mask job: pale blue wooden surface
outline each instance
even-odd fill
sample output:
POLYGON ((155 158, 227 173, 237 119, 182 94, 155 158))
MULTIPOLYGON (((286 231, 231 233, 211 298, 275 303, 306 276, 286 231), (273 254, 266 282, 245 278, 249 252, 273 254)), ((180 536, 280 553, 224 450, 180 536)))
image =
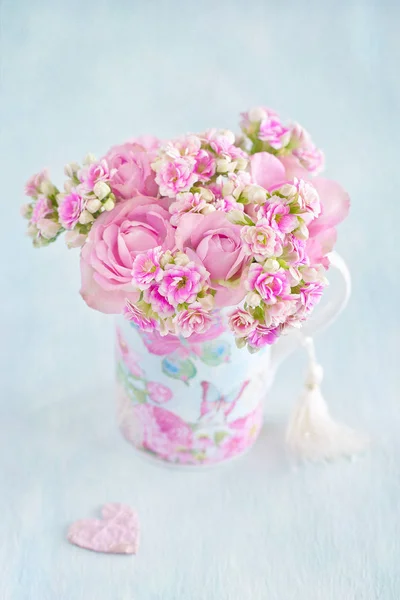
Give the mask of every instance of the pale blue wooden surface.
POLYGON ((1 183, 2 187, 0 477, 0 600, 397 600, 400 596, 400 423, 398 361, 399 242, 398 160, 399 152, 399 5, 392 1, 256 2, 148 2, 1 0, 1 183), (270 395, 270 422, 254 452, 235 465, 198 474, 159 469, 139 460, 117 434, 113 410, 112 319, 88 310, 79 297, 78 255, 59 244, 39 252, 31 248, 18 213, 24 179, 46 164, 60 177, 64 162, 81 157, 89 150, 99 154, 112 144, 145 131, 165 136, 212 126, 235 127, 239 111, 262 102, 305 124, 328 154, 328 173, 342 181, 353 197, 351 216, 341 229, 339 248, 353 271, 354 293, 348 309, 334 327, 318 338, 318 349, 327 374, 323 388, 337 417, 370 433, 374 444, 365 459, 322 467, 292 467, 282 447, 282 430, 289 406, 299 393, 304 365, 302 356, 293 356, 287 364, 294 375, 279 378, 270 395), (144 537, 138 557, 97 556, 70 546, 63 539, 68 522, 92 513, 103 501, 126 501, 139 509, 144 537))

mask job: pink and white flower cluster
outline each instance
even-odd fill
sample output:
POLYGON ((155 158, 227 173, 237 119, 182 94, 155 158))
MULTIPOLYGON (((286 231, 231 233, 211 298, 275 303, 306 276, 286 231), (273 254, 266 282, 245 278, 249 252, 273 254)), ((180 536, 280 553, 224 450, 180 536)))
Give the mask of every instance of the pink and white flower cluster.
POLYGON ((89 306, 106 313, 123 314, 142 330, 184 336, 205 333, 213 324, 217 310, 229 307, 229 324, 239 347, 246 346, 253 352, 274 341, 289 328, 301 326, 319 300, 326 282, 325 272, 329 265, 328 253, 332 250, 336 237, 336 226, 347 214, 349 203, 347 193, 335 182, 317 177, 310 179, 323 165, 323 155, 314 145, 308 133, 298 125, 285 125, 276 113, 266 108, 255 108, 242 115, 241 127, 245 137, 238 138, 228 130, 209 130, 200 134, 191 134, 162 143, 154 138, 142 137, 112 148, 99 160, 89 155, 81 166, 73 162, 65 168, 67 179, 61 192, 51 181, 44 170, 27 182, 26 193, 31 199, 22 212, 29 221, 28 230, 36 246, 46 245, 65 231, 68 246, 81 246, 82 296, 89 306))
POLYGON ((250 153, 266 151, 281 157, 286 157, 288 166, 292 169, 299 169, 304 170, 315 175, 323 169, 324 163, 324 156, 321 150, 316 147, 309 134, 303 127, 296 123, 285 125, 276 112, 264 107, 256 107, 242 114, 241 127, 243 132, 252 143, 250 153))

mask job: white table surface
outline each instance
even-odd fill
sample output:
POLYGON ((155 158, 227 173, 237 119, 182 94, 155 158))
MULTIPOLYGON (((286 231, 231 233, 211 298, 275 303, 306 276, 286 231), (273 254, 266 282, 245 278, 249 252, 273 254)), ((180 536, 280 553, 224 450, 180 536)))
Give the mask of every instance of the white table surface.
POLYGON ((0 544, 0 600, 397 600, 400 596, 400 462, 398 229, 400 218, 398 193, 399 133, 399 5, 389 0, 302 2, 228 1, 182 2, 1 0, 1 233, 0 544), (328 175, 339 179, 352 194, 351 217, 341 227, 338 247, 352 269, 354 292, 346 312, 332 328, 317 338, 318 353, 326 371, 324 392, 336 417, 371 434, 372 446, 366 457, 325 466, 294 466, 287 457, 282 439, 287 412, 301 390, 304 360, 300 354, 290 357, 269 395, 267 424, 253 452, 234 464, 197 473, 164 469, 140 460, 120 436, 114 421, 113 386, 112 319, 89 310, 79 298, 78 254, 60 244, 38 251, 31 248, 18 213, 25 179, 46 164, 60 178, 63 164, 92 151, 100 155, 108 146, 140 133, 153 132, 165 137, 210 126, 235 127, 239 111, 264 103, 305 124, 328 154, 328 175), (142 525, 142 544, 136 557, 96 555, 69 545, 65 540, 66 526, 75 519, 92 515, 106 501, 127 502, 138 509, 142 525))

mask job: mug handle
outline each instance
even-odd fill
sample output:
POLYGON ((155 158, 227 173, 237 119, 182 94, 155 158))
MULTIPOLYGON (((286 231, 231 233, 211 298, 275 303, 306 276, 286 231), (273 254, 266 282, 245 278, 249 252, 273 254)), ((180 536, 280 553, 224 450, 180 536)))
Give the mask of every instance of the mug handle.
POLYGON ((316 333, 324 329, 335 321, 347 304, 351 293, 351 278, 349 270, 344 260, 337 252, 334 251, 328 254, 330 261, 330 266, 338 270, 341 276, 341 284, 339 288, 336 297, 331 298, 321 310, 316 309, 315 315, 299 330, 295 330, 286 336, 281 336, 280 340, 271 348, 271 368, 273 373, 281 363, 301 344, 305 337, 312 336, 316 333))

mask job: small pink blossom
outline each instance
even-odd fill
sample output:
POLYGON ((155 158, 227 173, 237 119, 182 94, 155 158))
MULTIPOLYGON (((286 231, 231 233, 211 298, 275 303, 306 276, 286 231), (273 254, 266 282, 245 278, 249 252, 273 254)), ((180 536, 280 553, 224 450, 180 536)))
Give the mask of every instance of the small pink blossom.
POLYGON ((282 254, 282 258, 288 263, 292 265, 297 265, 306 263, 307 261, 306 242, 298 238, 293 234, 285 235, 285 245, 282 254))
POLYGON ((157 404, 161 404, 169 401, 173 396, 171 389, 167 387, 160 383, 151 381, 147 383, 147 391, 151 400, 157 404))
POLYGON ((243 204, 237 202, 233 196, 226 196, 215 201, 214 206, 216 210, 225 212, 229 212, 233 210, 239 210, 243 212, 244 208, 243 204))
POLYGON ((133 261, 132 270, 132 282, 139 290, 144 290, 150 287, 154 281, 159 281, 162 277, 162 270, 160 266, 160 259, 162 255, 162 250, 160 246, 153 248, 142 254, 138 254, 133 261))
POLYGON ((256 326, 256 322, 252 315, 247 311, 238 307, 237 309, 230 313, 228 322, 231 329, 237 337, 244 337, 248 335, 256 326))
POLYGON ((225 158, 234 161, 240 158, 247 160, 248 158, 247 153, 235 145, 235 137, 233 133, 229 131, 216 131, 210 130, 207 135, 211 149, 221 158, 225 158))
POLYGON ((310 182, 299 179, 295 179, 294 184, 298 192, 299 198, 299 205, 301 210, 307 212, 308 216, 302 215, 306 220, 307 223, 316 218, 321 214, 321 204, 318 192, 312 183, 310 182))
POLYGON ((298 225, 298 219, 296 215, 290 214, 290 206, 281 202, 268 201, 266 204, 261 207, 260 212, 265 219, 272 228, 284 234, 289 233, 296 229, 298 225))
POLYGON ((297 306, 296 300, 285 300, 283 301, 279 301, 274 304, 270 305, 264 315, 265 319, 265 324, 269 327, 276 327, 286 322, 288 318, 292 316, 296 312, 297 306))
POLYGON ((195 171, 196 164, 194 159, 190 157, 182 157, 171 160, 162 159, 153 163, 153 167, 156 171, 156 182, 159 186, 161 195, 169 197, 175 197, 179 192, 188 191, 194 184, 198 180, 198 176, 195 171))
POLYGON ((199 302, 195 302, 190 305, 188 309, 179 312, 175 320, 178 328, 179 334, 186 338, 193 334, 203 334, 210 328, 213 323, 213 318, 210 312, 206 311, 199 302))
POLYGON ((201 146, 202 142, 199 136, 193 134, 189 134, 180 138, 170 141, 161 149, 161 155, 164 154, 169 157, 173 160, 180 157, 187 157, 196 158, 201 150, 201 146))
POLYGON ((261 140, 267 142, 270 146, 276 150, 278 150, 286 146, 290 139, 291 134, 290 129, 283 125, 278 115, 272 111, 266 111, 265 117, 261 120, 257 137, 261 140))
POLYGON ((25 186, 25 195, 30 197, 34 197, 38 196, 41 190, 41 185, 44 181, 48 181, 49 177, 48 170, 44 169, 38 173, 33 175, 27 182, 25 186))
POLYGON ((199 180, 204 182, 209 180, 216 172, 216 163, 215 159, 211 153, 205 150, 200 149, 195 157, 196 164, 195 169, 199 180))
POLYGON ((315 175, 319 173, 324 168, 324 155, 322 151, 316 147, 312 140, 310 135, 303 127, 298 124, 294 124, 291 129, 291 142, 295 144, 295 147, 293 151, 293 155, 298 161, 303 168, 315 175))
POLYGON ((308 283, 301 288, 300 295, 301 303, 307 311, 311 311, 318 302, 320 301, 324 288, 322 284, 318 282, 311 282, 313 283, 308 283))
POLYGON ((137 306, 128 300, 127 300, 124 307, 123 312, 126 319, 136 324, 142 331, 149 332, 153 332, 157 327, 157 323, 155 319, 147 317, 143 311, 137 306))
POLYGON ((98 182, 105 182, 109 181, 111 176, 115 171, 114 169, 110 174, 110 170, 106 160, 103 159, 98 162, 93 163, 89 165, 78 173, 78 177, 82 185, 84 190, 88 192, 93 191, 94 186, 98 182))
POLYGON ((207 205, 207 203, 200 193, 183 192, 178 194, 176 201, 171 203, 169 207, 169 211, 171 214, 171 225, 177 226, 182 215, 186 213, 200 213, 207 205))
POLYGON ((51 202, 48 198, 42 195, 39 195, 33 208, 32 213, 31 219, 30 219, 32 223, 37 224, 39 220, 44 218, 51 214, 53 211, 52 207, 51 202))
POLYGON ((69 230, 74 228, 78 222, 81 214, 84 209, 84 201, 81 195, 73 190, 69 194, 65 195, 60 204, 58 210, 59 215, 59 219, 64 228, 69 230))
POLYGON ((171 305, 176 306, 183 303, 190 303, 194 302, 198 294, 203 288, 208 278, 208 273, 203 266, 193 263, 189 263, 185 266, 181 266, 173 264, 166 264, 164 275, 160 287, 160 293, 166 297, 171 305))
POLYGON ((260 324, 247 336, 247 342, 250 347, 258 350, 268 345, 273 345, 278 338, 280 333, 280 327, 269 327, 265 325, 260 324))
POLYGON ((37 226, 38 230, 43 238, 50 240, 56 237, 57 234, 61 228, 60 224, 50 219, 44 218, 38 219, 37 226))
POLYGON ((273 229, 268 223, 266 219, 262 219, 254 226, 244 226, 241 230, 241 235, 244 245, 244 249, 247 254, 254 257, 257 260, 262 260, 266 258, 281 256, 282 252, 282 239, 278 232, 273 229))
POLYGON ((172 316, 175 312, 175 308, 168 302, 167 298, 160 293, 158 284, 152 284, 149 288, 144 290, 143 300, 149 304, 150 304, 153 311, 162 317, 168 317, 172 316))
POLYGON ((247 281, 247 284, 249 291, 257 291, 263 300, 268 304, 274 304, 280 299, 287 299, 290 293, 290 286, 287 279, 286 273, 282 270, 272 273, 264 270, 263 265, 256 263, 250 265, 247 281))

